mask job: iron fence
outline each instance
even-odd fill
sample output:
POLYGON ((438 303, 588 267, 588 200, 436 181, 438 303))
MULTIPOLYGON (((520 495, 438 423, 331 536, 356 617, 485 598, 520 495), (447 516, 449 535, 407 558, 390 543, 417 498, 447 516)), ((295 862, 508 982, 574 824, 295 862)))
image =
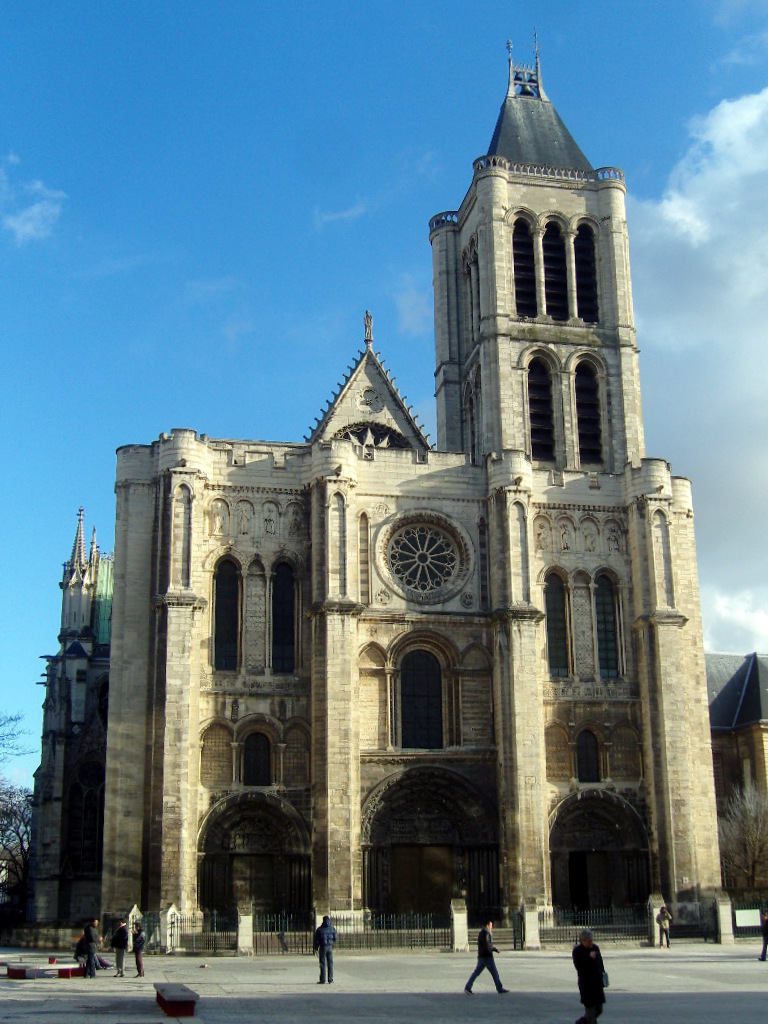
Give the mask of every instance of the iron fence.
POLYGON ((760 913, 768 909, 768 900, 764 897, 756 896, 751 898, 734 899, 731 904, 732 910, 733 933, 735 937, 761 937, 760 913))
POLYGON ((175 949, 194 952, 215 952, 237 951, 238 921, 236 912, 199 912, 181 913, 170 919, 169 947, 175 949))
POLYGON ((291 953, 300 954, 313 953, 314 915, 308 912, 303 914, 280 913, 276 914, 253 914, 253 950, 255 955, 286 954, 291 953))
POLYGON ((331 917, 338 934, 337 948, 349 950, 362 950, 415 948, 422 949, 451 949, 451 924, 448 915, 424 914, 397 914, 367 913, 362 916, 338 914, 331 917))
POLYGON ((551 911, 539 911, 539 934, 542 943, 577 943, 581 930, 589 928, 593 933, 597 942, 648 939, 650 922, 649 905, 642 904, 629 907, 596 909, 580 911, 555 908, 551 911))

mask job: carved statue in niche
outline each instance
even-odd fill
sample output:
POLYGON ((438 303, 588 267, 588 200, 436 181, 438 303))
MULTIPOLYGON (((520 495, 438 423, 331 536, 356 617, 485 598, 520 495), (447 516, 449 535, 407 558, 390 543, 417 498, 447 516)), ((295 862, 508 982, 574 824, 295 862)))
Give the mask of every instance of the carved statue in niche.
POLYGON ((549 550, 550 542, 550 533, 548 525, 545 521, 539 520, 536 525, 535 545, 536 551, 545 551, 549 550))
POLYGON ((611 526, 608 532, 607 541, 607 548, 609 553, 619 553, 621 549, 621 540, 619 532, 615 526, 611 526))
POLYGON ((566 523, 562 523, 560 527, 560 535, 561 551, 570 551, 572 548, 572 540, 570 526, 566 523))
POLYGON ((276 531, 276 522, 272 510, 267 510, 264 520, 264 528, 266 534, 274 535, 276 531))
POLYGON ((238 533, 242 536, 247 536, 250 531, 250 512, 247 506, 241 505, 238 509, 238 533))
POLYGON ((597 548, 597 536, 594 527, 590 524, 584 524, 583 531, 584 551, 587 553, 595 553, 597 548))
POLYGON ((215 535, 220 535, 224 533, 226 524, 226 508, 222 502, 215 502, 212 508, 212 533, 215 535))

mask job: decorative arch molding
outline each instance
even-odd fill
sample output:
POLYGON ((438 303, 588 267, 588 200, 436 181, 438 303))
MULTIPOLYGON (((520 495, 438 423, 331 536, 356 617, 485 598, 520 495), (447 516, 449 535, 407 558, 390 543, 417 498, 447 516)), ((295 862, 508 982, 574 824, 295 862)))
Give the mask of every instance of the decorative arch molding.
POLYGON ((550 849, 552 853, 570 849, 574 846, 575 832, 574 824, 582 816, 589 815, 595 826, 592 840, 603 841, 603 849, 637 850, 646 854, 649 849, 649 838, 644 822, 634 807, 616 793, 604 789, 584 788, 579 791, 568 795, 554 808, 549 817, 550 849))
POLYGON ((206 733, 212 726, 223 726, 230 734, 232 739, 234 739, 235 730, 231 721, 220 716, 214 715, 203 720, 199 729, 199 734, 200 742, 203 742, 206 733))
POLYGON ((533 360, 538 358, 547 363, 553 375, 560 373, 562 369, 562 365, 556 354, 552 350, 543 348, 539 345, 535 344, 521 350, 518 356, 516 368, 522 370, 527 370, 533 360))
POLYGON ((282 547, 275 555, 269 564, 268 571, 273 574, 277 566, 281 563, 287 564, 292 570, 297 579, 303 573, 305 565, 305 560, 301 554, 295 550, 282 547))
POLYGON ((434 843, 459 846, 476 846, 498 843, 498 814, 476 787, 460 774, 449 769, 430 767, 417 767, 398 771, 388 776, 378 784, 366 798, 362 806, 361 837, 363 845, 387 846, 404 838, 398 832, 399 823, 407 821, 412 832, 407 841, 427 844, 434 843))
POLYGON ((384 669, 387 663, 387 655, 385 649, 379 644, 375 642, 368 642, 359 650, 358 663, 360 668, 369 670, 384 669))
POLYGON ((311 848, 310 835, 306 823, 293 806, 273 793, 248 792, 229 795, 215 804, 204 817, 198 830, 197 850, 200 854, 242 851, 309 856, 311 848))
POLYGON ((504 219, 508 228, 513 229, 516 221, 521 220, 525 222, 531 231, 536 230, 538 217, 534 211, 526 207, 514 207, 506 213, 504 219))
POLYGON ((570 228, 570 222, 568 217, 560 211, 554 210, 550 210, 537 215, 536 221, 536 228, 543 232, 550 223, 555 223, 562 233, 566 233, 570 228))
POLYGON ((248 735, 255 732, 263 732, 273 744, 282 742, 282 728, 280 722, 274 717, 258 713, 254 713, 238 720, 235 729, 234 738, 236 742, 242 743, 248 735))
POLYGON ((600 224, 596 219, 588 214, 581 213, 570 218, 568 222, 568 230, 575 233, 583 224, 592 230, 596 240, 599 236, 600 232, 600 224))
POLYGON ((477 642, 473 642, 461 651, 460 658, 460 666, 463 671, 474 671, 491 672, 493 664, 493 659, 491 654, 487 649, 477 642))
POLYGON ((244 566, 248 556, 242 556, 232 544, 227 544, 213 551, 209 552, 203 561, 203 571, 209 573, 213 573, 221 562, 228 559, 236 565, 238 572, 242 574, 244 570, 244 566))
POLYGON ((600 356, 588 349, 579 349, 567 356, 563 363, 563 369, 567 372, 574 373, 577 366, 582 363, 588 363, 594 371, 599 381, 602 382, 607 378, 607 369, 604 362, 600 356))
POLYGON ((443 671, 455 671, 459 665, 459 655, 455 644, 445 636, 436 632, 425 630, 421 630, 407 633, 395 639, 390 646, 387 652, 387 667, 398 668, 406 654, 416 650, 427 650, 436 657, 443 671))

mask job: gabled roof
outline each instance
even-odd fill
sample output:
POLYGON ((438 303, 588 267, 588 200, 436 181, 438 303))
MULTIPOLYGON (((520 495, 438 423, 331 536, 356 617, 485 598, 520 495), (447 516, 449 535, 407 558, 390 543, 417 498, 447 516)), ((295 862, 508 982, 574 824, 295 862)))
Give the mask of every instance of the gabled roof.
POLYGON ((705 654, 711 728, 716 729, 733 729, 768 720, 768 658, 754 653, 744 657, 740 655, 708 653, 705 654))
POLYGON ((79 659, 88 659, 88 654, 78 640, 76 640, 68 647, 65 653, 65 657, 79 659))
POLYGON ((487 155, 499 155, 513 163, 588 171, 594 169, 573 138, 544 92, 541 83, 540 65, 537 53, 535 67, 514 64, 510 53, 508 91, 500 111, 487 155))
POLYGON ((427 450, 431 447, 427 438, 411 411, 395 386, 394 380, 385 369, 380 356, 373 351, 371 323, 367 314, 365 348, 359 352, 355 363, 348 367, 346 375, 305 440, 311 443, 339 438, 346 438, 364 447, 427 450))

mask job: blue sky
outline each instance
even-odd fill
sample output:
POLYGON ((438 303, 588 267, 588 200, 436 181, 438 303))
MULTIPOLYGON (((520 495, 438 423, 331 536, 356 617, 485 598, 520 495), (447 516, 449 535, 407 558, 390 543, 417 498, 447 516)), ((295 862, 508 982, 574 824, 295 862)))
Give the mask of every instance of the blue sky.
POLYGON ((506 38, 512 37, 516 60, 530 60, 537 29, 546 91, 593 166, 616 165, 625 171, 648 454, 668 458, 675 472, 693 479, 707 648, 742 652, 768 648, 768 600, 762 508, 767 503, 765 316, 768 301, 768 1, 615 4, 464 2, 309 3, 183 2, 14 2, 4 6, 0 37, 4 101, 0 114, 0 321, 4 359, 0 419, 6 455, 3 618, 8 625, 0 710, 25 712, 31 754, 10 766, 12 778, 28 782, 39 758, 41 655, 54 652, 59 624, 61 563, 69 557, 80 504, 104 552, 113 548, 115 449, 184 425, 218 437, 301 440, 362 343, 364 310, 373 311, 375 345, 428 430, 434 432, 430 216, 458 206, 471 181, 472 160, 486 151, 506 88, 506 38))

